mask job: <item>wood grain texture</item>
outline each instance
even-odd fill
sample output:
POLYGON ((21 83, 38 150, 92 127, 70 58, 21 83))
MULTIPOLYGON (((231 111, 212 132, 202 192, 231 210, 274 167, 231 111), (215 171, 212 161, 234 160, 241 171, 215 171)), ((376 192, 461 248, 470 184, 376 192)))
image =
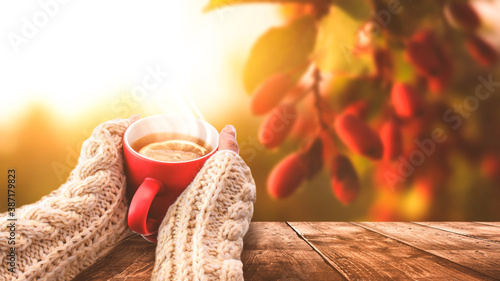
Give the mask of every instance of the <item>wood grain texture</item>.
MULTIPOLYGON (((358 222, 252 222, 249 230, 244 239, 244 248, 241 256, 245 280, 388 280, 500 280, 500 224, 485 222, 358 222)), ((111 251, 89 268, 79 274, 74 280, 149 280, 153 269, 156 245, 145 240, 140 236, 135 234, 128 237, 115 246, 111 251)))
MULTIPOLYGON (((291 225, 303 236, 319 250, 328 257, 329 261, 335 263, 345 277, 350 280, 474 280, 496 280, 490 277, 430 253, 417 249, 399 241, 350 223, 338 222, 311 223, 307 222, 292 222, 291 225)), ((391 229, 391 224, 386 226, 391 229)), ((377 225, 384 224, 386 223, 377 223, 377 225)))
POLYGON ((241 257, 244 267, 244 280, 344 280, 342 276, 326 262, 303 240, 284 222, 258 222, 251 224, 250 229, 244 240, 244 249, 241 257))
POLYGON ((461 235, 455 233, 413 223, 405 222, 376 223, 372 222, 361 222, 356 224, 378 233, 402 242, 415 248, 448 260, 488 276, 496 278, 500 278, 500 244, 461 235))
POLYGON ((496 243, 500 243, 500 229, 496 226, 471 222, 415 222, 413 223, 428 226, 438 229, 444 230, 474 238, 481 239, 496 243))
POLYGON ((140 235, 135 234, 123 240, 112 249, 107 255, 100 259, 90 267, 79 274, 73 281, 102 280, 126 280, 130 281, 149 280, 154 266, 155 250, 156 245, 143 239, 140 235))

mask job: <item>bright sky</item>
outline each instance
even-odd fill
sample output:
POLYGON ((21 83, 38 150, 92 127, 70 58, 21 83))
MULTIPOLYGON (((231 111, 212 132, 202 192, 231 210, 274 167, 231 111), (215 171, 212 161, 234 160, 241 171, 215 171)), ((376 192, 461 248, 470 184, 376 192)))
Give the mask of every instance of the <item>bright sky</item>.
POLYGON ((203 15, 201 11, 207 1, 144 0, 140 1, 97 1, 57 0, 40 0, 36 1, 0 1, 0 8, 0 82, 0 123, 15 119, 30 101, 42 101, 53 107, 56 113, 71 119, 86 112, 94 103, 118 92, 127 92, 140 101, 162 106, 168 111, 168 104, 175 104, 175 95, 186 92, 204 116, 219 113, 223 107, 246 98, 241 87, 241 73, 235 73, 245 60, 249 50, 256 38, 269 27, 280 23, 274 5, 248 5, 228 8, 203 15))

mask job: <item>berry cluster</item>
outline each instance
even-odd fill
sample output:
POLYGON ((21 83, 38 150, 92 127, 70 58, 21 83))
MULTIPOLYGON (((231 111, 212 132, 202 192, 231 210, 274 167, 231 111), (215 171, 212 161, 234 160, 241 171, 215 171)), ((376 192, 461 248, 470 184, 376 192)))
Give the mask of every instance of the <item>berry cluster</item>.
MULTIPOLYGON (((359 155, 375 162, 374 181, 381 186, 388 186, 393 190, 411 182, 433 181, 431 185, 443 185, 450 175, 450 164, 445 162, 451 150, 445 148, 433 149, 433 158, 426 166, 434 168, 421 169, 405 179, 398 170, 398 159, 417 159, 415 152, 419 147, 418 138, 430 134, 433 125, 440 121, 449 106, 442 96, 449 91, 451 85, 456 79, 452 46, 447 46, 446 39, 451 30, 463 33, 465 49, 483 70, 494 66, 498 56, 497 50, 477 34, 482 22, 471 3, 454 1, 449 3, 444 1, 437 4, 442 9, 445 31, 440 33, 428 28, 417 28, 409 34, 395 34, 392 26, 387 26, 383 34, 370 34, 370 21, 359 29, 365 34, 351 34, 358 39, 350 55, 369 55, 375 70, 365 75, 347 78, 340 73, 333 72, 333 78, 323 79, 332 75, 318 66, 313 53, 305 63, 309 70, 303 71, 305 65, 299 65, 287 71, 278 71, 265 76, 252 91, 251 110, 253 114, 265 117, 258 134, 260 142, 269 149, 278 148, 289 136, 303 141, 303 145, 296 151, 292 152, 278 163, 270 173, 267 184, 268 191, 274 198, 284 198, 289 196, 307 180, 313 177, 324 168, 329 172, 331 188, 337 199, 344 204, 348 204, 356 198, 361 189, 360 179, 351 159, 352 155, 359 155), (351 84, 337 92, 331 87, 340 75, 351 84), (402 79, 395 74, 406 66, 410 71, 409 78, 402 79)), ((313 1, 306 5, 295 5, 295 9, 286 11, 296 17, 310 15, 316 19, 317 24, 330 13, 328 1, 313 1)), ((500 164, 497 157, 488 156, 483 169, 492 175, 498 172, 500 164)), ((455 138, 452 142, 467 145, 462 136, 457 136, 458 132, 451 132, 455 138)), ((383 1, 374 0, 374 7, 382 7, 383 1)))
MULTIPOLYGON (((449 201, 458 197, 459 204, 469 201, 489 205, 484 208, 468 208, 486 216, 500 211, 498 204, 483 199, 500 197, 500 128, 495 121, 500 119, 498 90, 500 70, 498 59, 498 17, 500 6, 493 1, 443 0, 400 1, 396 0, 308 0, 303 1, 265 0, 260 2, 279 3, 286 22, 281 26, 271 28, 262 35, 253 46, 243 74, 243 85, 251 96, 251 112, 264 118, 258 133, 259 141, 269 149, 292 150, 269 173, 267 190, 274 198, 285 198, 294 193, 304 182, 313 178, 323 169, 329 174, 331 191, 343 205, 354 201, 366 185, 377 187, 368 216, 377 220, 421 218, 410 214, 421 214, 426 207, 431 214, 440 214, 446 211, 453 216, 456 212, 449 201), (475 192, 481 186, 482 193, 475 192)), ((256 2, 252 0, 210 0, 208 10, 222 6, 256 2)))

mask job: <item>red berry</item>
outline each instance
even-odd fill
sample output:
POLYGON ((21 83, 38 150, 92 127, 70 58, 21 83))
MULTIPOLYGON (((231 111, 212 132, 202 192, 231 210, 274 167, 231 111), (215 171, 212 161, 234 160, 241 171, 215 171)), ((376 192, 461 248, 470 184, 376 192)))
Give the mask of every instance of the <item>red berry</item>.
POLYGON ((434 77, 429 76, 426 80, 427 80, 427 84, 430 91, 434 93, 439 93, 443 91, 449 84, 451 80, 452 76, 451 74, 452 74, 451 66, 446 66, 450 69, 443 70, 442 74, 440 76, 434 77))
POLYGON ((500 182, 500 157, 497 156, 492 154, 487 154, 482 157, 481 162, 481 171, 483 175, 487 178, 496 182, 500 182))
POLYGON ((414 65, 416 69, 421 75, 428 76, 437 76, 439 73, 441 68, 439 56, 440 51, 433 33, 429 31, 424 30, 416 33, 412 36, 409 42, 405 51, 405 54, 408 60, 414 65))
POLYGON ((466 41, 466 48, 471 56, 483 67, 488 67, 492 65, 498 58, 498 54, 496 50, 489 44, 485 40, 474 34, 470 34, 466 41))
POLYGON ((405 51, 405 57, 415 68, 419 74, 426 77, 431 85, 431 90, 435 92, 440 92, 448 85, 451 80, 452 68, 452 61, 448 53, 438 42, 433 32, 427 30, 423 30, 416 33, 412 36, 405 51))
POLYGON ((290 103, 284 103, 276 107, 267 118, 263 123, 259 131, 258 137, 260 142, 268 148, 274 148, 280 145, 286 138, 293 127, 297 116, 297 111, 295 105, 290 103))
POLYGON ((332 163, 331 178, 331 186, 334 193, 340 202, 344 204, 348 204, 352 202, 357 196, 360 189, 360 185, 359 181, 358 176, 350 160, 345 155, 339 155, 334 158, 332 163))
POLYGON ((271 172, 267 182, 268 192, 274 197, 279 199, 287 197, 291 195, 302 183, 305 179, 308 173, 308 170, 300 154, 296 152, 289 155, 276 165, 271 172))
POLYGON ((299 84, 298 84, 290 90, 285 96, 285 99, 288 101, 297 101, 301 100, 304 96, 304 94, 307 90, 305 85, 299 84))
POLYGON ((291 136, 297 139, 302 139, 306 136, 312 135, 316 132, 318 125, 316 119, 311 115, 299 114, 296 121, 291 133, 291 136))
POLYGON ((295 124, 290 133, 291 137, 297 139, 302 140, 308 137, 311 137, 316 134, 319 126, 319 123, 317 119, 317 113, 315 109, 310 107, 308 103, 307 96, 304 102, 300 103, 298 109, 298 115, 295 124))
POLYGON ((461 27, 465 29, 472 30, 477 29, 480 25, 481 22, 479 16, 473 7, 469 3, 463 2, 452 2, 448 7, 449 14, 456 23, 461 27))
POLYGON ((383 159, 387 161, 391 161, 396 159, 402 152, 402 139, 401 130, 400 126, 396 120, 392 118, 383 124, 380 130, 380 137, 383 144, 383 159))
POLYGON ((366 100, 360 100, 351 104, 345 108, 344 113, 354 115, 364 120, 367 116, 368 110, 368 104, 366 100))
POLYGON ((413 87, 407 84, 401 83, 394 83, 391 94, 391 99, 394 106, 395 111, 398 116, 405 118, 417 117, 423 113, 424 103, 422 98, 419 93, 417 93, 413 87))
POLYGON ((277 105, 278 105, 285 95, 291 90, 292 86, 292 81, 290 75, 282 73, 278 73, 271 76, 262 82, 253 93, 253 97, 251 101, 251 112, 257 115, 262 115, 267 113, 273 109, 277 105))
POLYGON ((307 178, 310 179, 314 177, 323 167, 323 145, 322 138, 318 136, 311 142, 301 154, 303 161, 306 165, 308 169, 308 173, 307 178))
POLYGON ((337 133, 341 140, 352 150, 357 153, 373 159, 379 159, 382 157, 383 147, 379 137, 370 127, 357 116, 349 114, 341 114, 336 119, 334 126, 337 133))

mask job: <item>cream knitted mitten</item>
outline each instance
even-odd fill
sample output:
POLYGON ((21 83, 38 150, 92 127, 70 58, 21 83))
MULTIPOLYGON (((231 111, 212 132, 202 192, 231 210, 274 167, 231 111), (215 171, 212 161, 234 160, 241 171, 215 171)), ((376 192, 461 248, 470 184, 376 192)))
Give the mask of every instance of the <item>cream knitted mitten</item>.
POLYGON ((122 149, 122 135, 130 124, 129 120, 117 119, 100 125, 94 131, 91 137, 84 143, 77 165, 66 182, 60 188, 33 204, 17 208, 16 237, 16 251, 17 257, 15 273, 9 272, 6 260, 10 247, 7 239, 9 235, 7 213, 0 214, 0 280, 70 280, 102 256, 129 231, 126 224, 127 204, 125 189, 126 183, 123 170, 122 149))
POLYGON ((247 231, 253 212, 253 204, 256 198, 255 184, 250 170, 240 156, 230 151, 219 151, 210 158, 205 164, 194 180, 169 209, 160 227, 156 252, 156 257, 152 280, 243 280, 242 263, 239 258, 243 247, 243 237, 247 231))

